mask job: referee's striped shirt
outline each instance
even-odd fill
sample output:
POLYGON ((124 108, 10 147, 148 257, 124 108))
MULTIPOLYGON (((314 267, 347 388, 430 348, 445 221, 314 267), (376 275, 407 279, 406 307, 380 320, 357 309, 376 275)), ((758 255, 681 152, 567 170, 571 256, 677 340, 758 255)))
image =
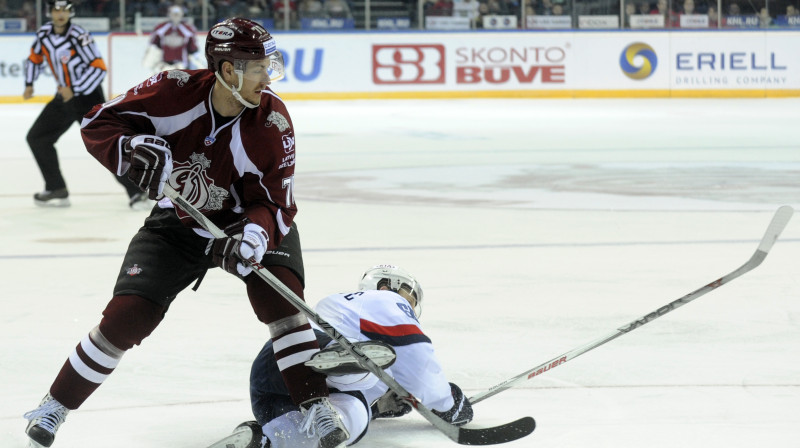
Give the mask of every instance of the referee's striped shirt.
POLYGON ((45 62, 49 65, 58 86, 64 86, 71 87, 75 96, 90 94, 99 87, 106 74, 106 67, 92 36, 88 31, 77 25, 70 23, 65 35, 60 35, 55 33, 52 22, 47 22, 37 32, 35 42, 31 48, 31 52, 25 64, 26 86, 30 86, 39 76, 45 62))

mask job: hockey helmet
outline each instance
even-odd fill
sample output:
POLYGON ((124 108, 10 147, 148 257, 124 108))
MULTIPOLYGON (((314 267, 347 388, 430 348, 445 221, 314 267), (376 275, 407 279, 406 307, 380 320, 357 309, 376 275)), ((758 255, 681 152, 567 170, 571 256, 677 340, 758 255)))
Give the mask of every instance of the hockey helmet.
POLYGON ((183 19, 185 14, 184 8, 178 5, 174 5, 169 7, 168 11, 167 16, 170 20, 172 22, 176 24, 180 23, 183 19))
POLYGON ((271 83, 284 78, 284 63, 282 54, 278 50, 274 39, 264 27, 253 21, 243 18, 231 18, 214 25, 209 31, 207 36, 205 50, 208 67, 212 72, 218 72, 223 62, 227 61, 233 64, 235 69, 243 71, 246 61, 269 58, 269 65, 268 72, 271 83))
POLYGON ((374 266, 366 271, 362 276, 359 285, 359 290, 380 290, 383 286, 397 293, 410 302, 418 318, 421 314, 422 310, 423 291, 420 285, 414 276, 402 269, 393 265, 384 264, 374 266))
POLYGON ((64 10, 69 11, 69 17, 74 17, 75 13, 74 6, 71 0, 48 0, 47 5, 48 7, 46 13, 47 17, 51 17, 51 11, 55 10, 59 11, 64 10))

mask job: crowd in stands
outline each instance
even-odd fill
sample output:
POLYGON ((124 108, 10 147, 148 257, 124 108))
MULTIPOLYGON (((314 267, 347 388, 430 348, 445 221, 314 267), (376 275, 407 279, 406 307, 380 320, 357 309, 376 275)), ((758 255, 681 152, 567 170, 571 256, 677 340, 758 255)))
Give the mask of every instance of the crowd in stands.
MULTIPOLYGON (((723 0, 724 12, 719 14, 717 0, 630 0, 625 3, 624 28, 631 28, 630 15, 661 15, 664 19, 664 28, 681 28, 681 15, 703 15, 708 17, 708 28, 717 28, 721 23, 722 27, 738 25, 725 23, 728 16, 757 16, 759 27, 773 27, 777 16, 792 17, 800 16, 800 4, 784 2, 769 2, 769 9, 763 1, 743 0, 723 0)), ((579 5, 581 1, 569 2, 565 0, 424 0, 426 15, 435 16, 454 16, 469 17, 473 22, 475 28, 481 28, 482 18, 491 15, 516 15, 523 21, 520 1, 524 1, 524 16, 568 16, 572 14, 570 6, 579 5)), ((619 10, 616 3, 617 8, 610 8, 604 13, 619 16, 619 10)), ((793 20, 790 25, 797 24, 793 20)))
MULTIPOLYGON (((744 15, 757 18, 760 27, 776 27, 776 18, 781 17, 782 24, 786 26, 787 17, 795 18, 800 12, 800 0, 781 0, 771 1, 765 6, 764 0, 723 0, 723 13, 718 12, 716 0, 625 0, 621 28, 631 28, 631 15, 662 15, 665 28, 679 28, 682 15, 704 15, 708 17, 708 28, 736 26, 726 21, 727 17, 744 15)), ((572 16, 574 7, 578 14, 585 14, 586 8, 577 8, 589 0, 400 0, 405 4, 409 19, 416 23, 417 1, 423 1, 424 16, 453 17, 467 17, 472 28, 482 28, 484 16, 516 16, 520 27, 524 27, 525 19, 534 16, 572 16)), ((277 28, 283 28, 288 23, 290 29, 299 29, 301 19, 332 18, 353 19, 354 0, 226 0, 209 0, 208 16, 212 19, 239 16, 251 18, 272 18, 277 28)), ((138 13, 145 17, 164 17, 168 8, 174 4, 184 6, 187 16, 201 17, 201 0, 125 0, 125 14, 130 28, 134 15, 138 13)), ((78 14, 84 17, 109 17, 112 21, 112 29, 119 29, 120 0, 73 0, 78 14)), ((0 18, 24 18, 28 20, 28 30, 36 29, 35 0, 0 0, 0 18)), ((600 13, 619 16, 619 1, 606 0, 606 10, 600 13)), ((787 22, 791 26, 796 26, 798 18, 787 22)), ((572 26, 577 26, 574 16, 572 26)))
POLYGON ((635 14, 646 15, 660 15, 664 18, 665 28, 680 28, 680 18, 684 15, 707 15, 709 22, 709 28, 717 28, 721 21, 722 27, 737 25, 727 23, 727 17, 752 16, 758 17, 758 25, 763 28, 775 26, 774 18, 778 16, 793 17, 800 15, 800 9, 794 4, 781 4, 777 2, 770 4, 772 9, 768 9, 763 3, 755 3, 748 1, 740 3, 727 1, 723 3, 726 7, 721 16, 716 1, 708 1, 682 0, 669 6, 667 0, 658 0, 654 3, 644 0, 637 0, 626 3, 625 16, 625 26, 630 27, 630 17, 635 14))

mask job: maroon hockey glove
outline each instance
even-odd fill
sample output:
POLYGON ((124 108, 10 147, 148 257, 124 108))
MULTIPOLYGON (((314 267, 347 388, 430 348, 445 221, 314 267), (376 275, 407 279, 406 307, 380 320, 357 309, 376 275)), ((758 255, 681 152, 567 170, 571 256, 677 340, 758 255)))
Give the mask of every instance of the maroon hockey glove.
POLYGON ((227 227, 224 231, 228 237, 215 239, 212 250, 212 259, 214 264, 235 275, 243 277, 249 274, 252 270, 251 266, 241 261, 253 258, 260 262, 266 251, 269 239, 268 235, 262 227, 247 220, 243 220, 227 227))
POLYGON ((123 144, 124 154, 130 163, 130 167, 127 174, 128 178, 142 190, 148 192, 148 198, 155 200, 163 197, 163 189, 173 169, 171 150, 169 144, 162 138, 152 135, 141 134, 128 138, 123 144))
POLYGON ((454 399, 454 404, 452 408, 446 412, 442 412, 432 409, 432 412, 447 422, 459 426, 465 425, 471 421, 473 417, 473 413, 472 406, 459 387, 453 383, 449 383, 451 387, 451 392, 454 399))

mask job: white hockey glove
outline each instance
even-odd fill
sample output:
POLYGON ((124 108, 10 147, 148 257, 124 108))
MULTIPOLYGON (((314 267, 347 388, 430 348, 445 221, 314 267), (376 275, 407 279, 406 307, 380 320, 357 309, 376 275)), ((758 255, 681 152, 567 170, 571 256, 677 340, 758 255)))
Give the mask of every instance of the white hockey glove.
POLYGON ((226 238, 216 239, 212 249, 212 259, 215 264, 230 273, 244 277, 253 272, 250 264, 243 261, 253 258, 259 263, 266 252, 269 238, 265 230, 258 225, 245 220, 234 224, 225 229, 225 233, 230 236, 226 238))
POLYGON ((169 144, 159 136, 140 134, 129 138, 123 142, 123 157, 127 158, 130 164, 127 174, 128 178, 142 190, 148 192, 149 198, 154 200, 162 198, 164 186, 170 176, 173 168, 172 155, 169 144))
POLYGON ((447 422, 457 426, 461 426, 470 422, 473 417, 473 413, 472 406, 459 387, 453 383, 449 383, 451 388, 451 393, 454 400, 454 404, 452 408, 446 412, 442 412, 432 409, 432 412, 447 422))

